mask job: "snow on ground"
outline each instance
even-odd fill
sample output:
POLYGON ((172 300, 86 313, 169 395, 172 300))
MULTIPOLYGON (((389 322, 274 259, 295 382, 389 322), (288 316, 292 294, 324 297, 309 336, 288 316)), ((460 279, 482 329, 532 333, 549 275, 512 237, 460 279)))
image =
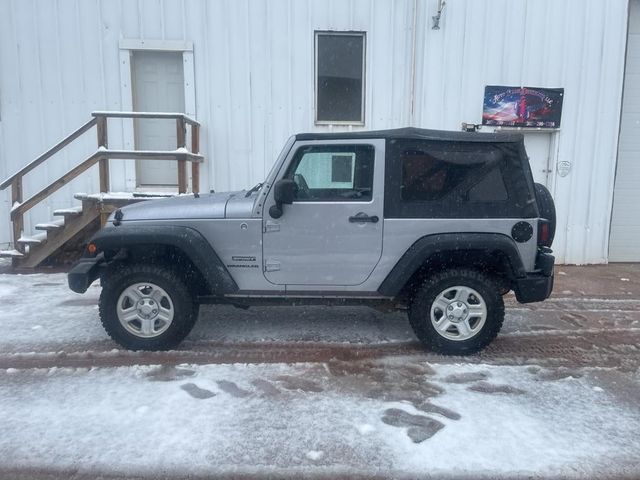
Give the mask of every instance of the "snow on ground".
MULTIPOLYGON (((99 282, 95 282, 83 296, 68 290, 66 274, 34 274, 24 275, 0 274, 0 323, 3 327, 3 333, 0 337, 0 352, 82 350, 89 346, 93 348, 111 349, 117 346, 108 338, 100 323, 97 304, 100 291, 99 282)), ((184 345, 186 349, 195 342, 203 340, 212 341, 330 341, 358 343, 372 343, 396 341, 415 341, 414 336, 404 314, 384 314, 364 307, 343 307, 331 309, 329 316, 325 307, 269 307, 240 310, 230 306, 202 306, 200 320, 184 345)))
POLYGON ((91 288, 86 296, 75 295, 68 288, 65 274, 45 274, 21 275, 1 274, 0 279, 0 323, 4 332, 0 337, 0 352, 31 351, 56 351, 64 348, 71 349, 82 349, 88 343, 105 340, 105 334, 98 319, 97 300, 100 288, 91 288))
MULTIPOLYGON (((572 366, 502 366, 461 362, 439 358, 434 364, 416 350, 347 361, 319 357, 314 363, 276 363, 142 366, 135 363, 164 357, 120 356, 98 320, 97 304, 100 288, 96 283, 84 296, 69 291, 64 274, 0 275, 0 361, 15 358, 14 353, 42 352, 50 359, 45 365, 58 365, 59 356, 47 352, 81 355, 92 368, 0 368, 0 478, 13 471, 75 472, 86 476, 116 474, 131 476, 238 474, 328 476, 361 474, 401 478, 503 477, 550 478, 640 477, 640 373, 635 362, 609 363, 619 367, 585 366, 572 356, 572 366), (117 358, 127 364, 91 363, 102 355, 117 358)), ((365 308, 257 308, 246 311, 224 306, 203 306, 198 325, 180 348, 185 352, 215 348, 217 343, 241 351, 241 344, 255 342, 319 345, 396 344, 416 340, 403 313, 384 314, 365 308)), ((576 342, 576 332, 592 329, 598 332, 637 332, 640 302, 634 299, 570 298, 557 298, 536 309, 511 305, 501 336, 505 336, 503 363, 521 364, 508 347, 534 335, 551 335, 590 354, 635 356, 640 348, 634 341, 604 346, 576 342)), ((556 347, 544 351, 561 357, 566 352, 556 347)))
POLYGON ((588 377, 542 380, 539 372, 527 368, 453 364, 431 367, 405 358, 362 365, 360 371, 343 371, 341 364, 253 365, 222 365, 166 367, 134 367, 88 370, 59 369, 0 372, 0 410, 4 414, 0 450, 3 469, 22 466, 134 474, 271 473, 285 472, 344 474, 373 472, 383 475, 422 474, 455 476, 459 474, 528 475, 537 473, 575 477, 636 472, 640 449, 640 411, 624 408, 588 377), (412 395, 419 391, 430 407, 440 407, 440 413, 426 413, 412 395), (393 389, 409 382, 415 386, 395 394, 393 389))
MULTIPOLYGON (((383 313, 364 307, 265 307, 240 310, 230 306, 205 306, 201 307, 199 322, 181 347, 188 349, 201 342, 244 342, 277 341, 355 343, 368 344, 417 341, 404 313, 383 313)), ((100 292, 99 282, 95 282, 83 296, 69 290, 65 273, 47 274, 40 273, 26 275, 0 274, 0 323, 3 327, 3 333, 0 337, 0 353, 34 351, 40 352, 83 351, 89 348, 107 350, 117 347, 108 337, 100 324, 97 305, 100 292)), ((521 306, 513 306, 508 309, 501 335, 534 331, 544 331, 564 326, 562 322, 548 310, 533 312, 521 306)), ((626 327, 637 317, 626 317, 624 313, 611 312, 607 320, 626 327)), ((565 324, 565 328, 577 328, 574 320, 565 324)))

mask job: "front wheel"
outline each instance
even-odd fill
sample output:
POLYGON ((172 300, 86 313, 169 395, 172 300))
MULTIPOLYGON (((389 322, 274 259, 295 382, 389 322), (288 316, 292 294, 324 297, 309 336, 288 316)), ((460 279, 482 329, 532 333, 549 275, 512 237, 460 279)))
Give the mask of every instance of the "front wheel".
POLYGON ((197 319, 198 307, 188 289, 178 274, 167 267, 150 264, 131 264, 119 266, 109 271, 103 280, 103 287, 99 302, 99 311, 102 324, 111 338, 123 347, 132 350, 166 350, 177 346, 190 332, 197 319))
POLYGON ((409 309, 409 320, 416 335, 428 349, 446 355, 463 355, 478 352, 487 346, 497 335, 501 328, 504 318, 504 305, 499 286, 494 279, 478 271, 463 269, 452 269, 435 274, 424 281, 416 290, 409 309))

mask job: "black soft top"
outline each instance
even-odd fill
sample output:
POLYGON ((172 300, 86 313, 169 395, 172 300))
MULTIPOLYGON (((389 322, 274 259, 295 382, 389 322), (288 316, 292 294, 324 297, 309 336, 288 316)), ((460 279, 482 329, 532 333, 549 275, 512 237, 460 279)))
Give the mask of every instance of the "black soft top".
POLYGON ((296 140, 306 141, 313 140, 365 139, 375 138, 396 139, 411 139, 430 140, 453 141, 476 142, 497 142, 501 143, 510 142, 523 142, 524 138, 522 134, 518 133, 485 133, 456 131, 434 130, 409 127, 403 128, 372 131, 340 132, 324 133, 313 132, 311 133, 300 133, 295 136, 296 140))

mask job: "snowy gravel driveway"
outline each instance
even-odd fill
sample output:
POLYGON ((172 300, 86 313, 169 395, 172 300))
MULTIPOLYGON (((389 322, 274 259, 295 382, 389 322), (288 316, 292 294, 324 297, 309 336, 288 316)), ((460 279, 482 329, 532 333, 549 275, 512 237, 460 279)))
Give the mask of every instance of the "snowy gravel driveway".
POLYGON ((124 478, 263 477, 528 478, 640 477, 640 296, 622 293, 611 298, 560 290, 556 299, 532 308, 512 304, 501 338, 483 355, 466 358, 446 358, 422 352, 402 314, 383 314, 363 308, 269 308, 241 311, 227 307, 205 307, 195 330, 179 351, 153 354, 120 352, 102 330, 97 315, 98 286, 82 297, 69 291, 63 274, 0 275, 0 421, 0 478, 124 478))

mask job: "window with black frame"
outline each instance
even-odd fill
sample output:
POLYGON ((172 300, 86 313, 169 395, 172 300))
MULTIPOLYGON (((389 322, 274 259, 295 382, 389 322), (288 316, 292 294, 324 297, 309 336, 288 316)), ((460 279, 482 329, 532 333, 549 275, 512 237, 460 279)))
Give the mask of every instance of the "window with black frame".
POLYGON ((312 145, 299 148, 285 177, 293 179, 297 186, 296 201, 371 201, 372 197, 374 165, 374 147, 370 145, 340 145, 328 146, 312 145))
POLYGON ((401 157, 402 173, 401 200, 405 202, 431 202, 454 198, 457 201, 488 203, 505 201, 509 197, 499 168, 503 157, 502 153, 482 144, 450 145, 444 141, 421 147, 417 145, 403 149, 401 157))
POLYGON ((316 84, 316 123, 331 123, 364 124, 364 83, 365 49, 365 32, 316 32, 315 36, 316 84))

